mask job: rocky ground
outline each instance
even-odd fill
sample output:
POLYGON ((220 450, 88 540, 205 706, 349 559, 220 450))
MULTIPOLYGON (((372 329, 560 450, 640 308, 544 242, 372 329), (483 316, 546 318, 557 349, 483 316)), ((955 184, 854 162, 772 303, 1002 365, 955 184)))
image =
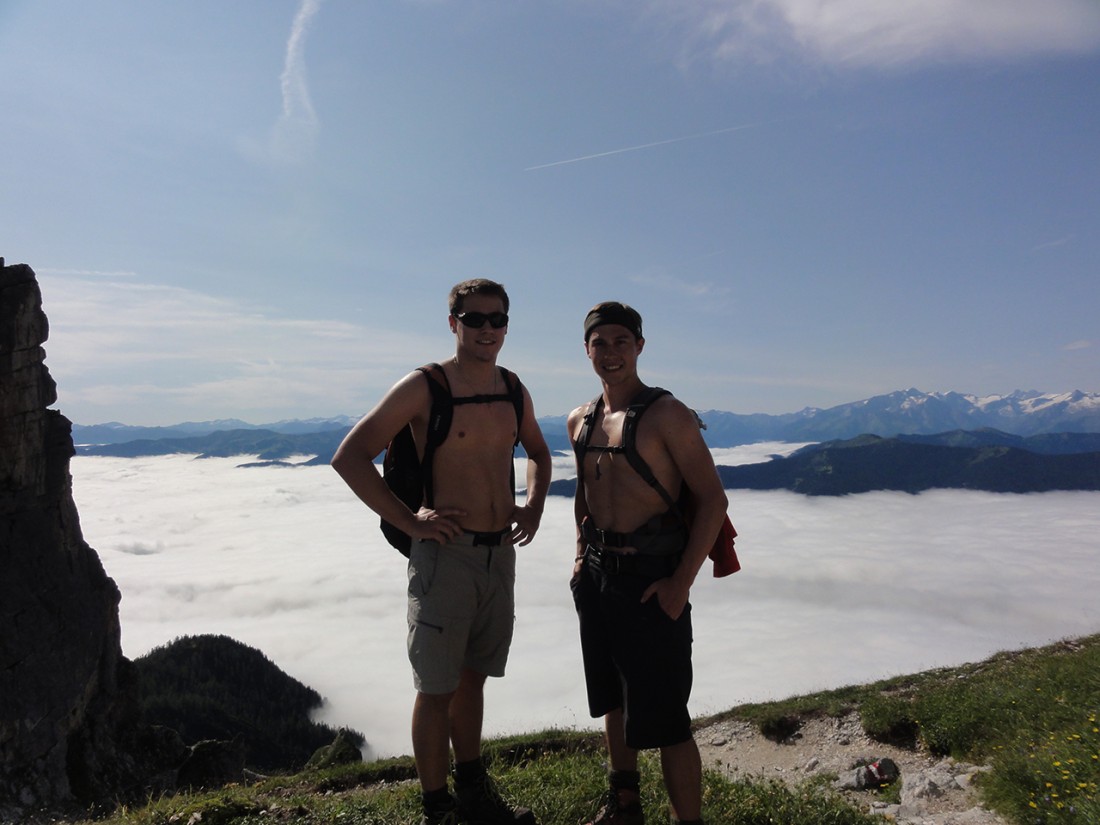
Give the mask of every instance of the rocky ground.
POLYGON ((857 713, 840 718, 808 719, 797 732, 780 743, 765 738, 754 725, 738 721, 724 721, 707 726, 696 734, 705 767, 720 770, 731 778, 755 778, 778 779, 791 784, 798 784, 819 775, 836 778, 854 786, 857 766, 887 757, 897 765, 901 776, 901 804, 887 804, 881 795, 873 791, 848 789, 843 791, 859 807, 902 825, 1009 825, 1006 820, 981 807, 971 782, 983 768, 934 758, 923 752, 873 742, 862 730, 857 713))

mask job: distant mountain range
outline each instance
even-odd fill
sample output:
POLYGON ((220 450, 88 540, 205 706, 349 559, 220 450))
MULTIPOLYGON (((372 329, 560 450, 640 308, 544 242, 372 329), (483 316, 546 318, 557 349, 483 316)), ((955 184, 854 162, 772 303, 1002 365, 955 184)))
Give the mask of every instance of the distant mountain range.
POLYGON ((1100 490, 1100 445, 1096 434, 1078 434, 1061 442, 1057 453, 1034 452, 1025 448, 1001 445, 957 446, 959 433, 947 433, 938 440, 928 437, 918 440, 902 436, 886 439, 873 435, 815 445, 765 463, 718 468, 726 489, 785 489, 809 495, 840 495, 880 490, 895 490, 913 493, 936 488, 956 488, 1008 493, 1048 492, 1058 490, 1100 490), (1063 452, 1075 445, 1083 451, 1063 452))
MULTIPOLYGON (((717 468, 725 489, 788 490, 808 495, 844 495, 880 490, 895 490, 914 493, 936 488, 955 488, 1011 493, 1044 492, 1059 490, 1100 490, 1100 433, 1070 433, 1020 437, 988 429, 977 431, 957 431, 928 436, 905 435, 888 438, 871 435, 810 445, 784 457, 774 457, 767 462, 717 468)), ((549 494, 572 497, 576 488, 576 478, 553 480, 549 494)))
POLYGON ((195 454, 203 458, 241 456, 257 456, 260 463, 283 462, 295 457, 295 462, 309 465, 328 464, 349 428, 344 428, 297 434, 281 433, 266 429, 233 429, 183 437, 144 438, 116 443, 77 446, 77 453, 81 455, 136 457, 179 454, 195 454))
MULTIPOLYGON (((766 441, 819 442, 871 434, 887 437, 902 434, 931 435, 950 431, 989 428, 1020 437, 1059 432, 1100 433, 1100 393, 1073 392, 1057 394, 1018 391, 1006 396, 978 396, 955 393, 929 393, 908 389, 826 409, 806 408, 799 412, 776 415, 706 411, 699 413, 707 428, 703 436, 712 449, 766 441)), ((167 427, 134 427, 117 423, 73 426, 73 438, 81 454, 137 456, 186 452, 207 455, 262 454, 266 460, 278 460, 297 455, 316 455, 317 464, 326 461, 356 419, 343 416, 335 418, 285 421, 255 426, 238 420, 184 423, 167 427)), ((552 450, 569 450, 565 415, 539 419, 552 450)))
POLYGON ((1046 492, 1057 490, 1100 490, 1100 433, 1071 433, 1020 438, 993 430, 947 432, 936 436, 898 436, 890 439, 871 435, 807 446, 784 458, 775 458, 765 463, 718 468, 726 489, 785 489, 809 495, 840 495, 880 490, 896 490, 915 493, 934 488, 957 488, 1009 493, 1046 492))
POLYGON ((990 428, 1020 436, 1059 432, 1100 432, 1100 393, 1073 392, 1057 394, 1018 391, 1004 396, 978 396, 955 393, 929 393, 908 389, 826 409, 808 408, 796 413, 777 415, 740 415, 724 412, 702 412, 701 416, 707 425, 706 437, 712 446, 726 446, 772 440, 792 442, 820 441, 851 438, 864 433, 888 437, 901 434, 934 434, 948 431, 990 428))
POLYGON ((263 430, 280 434, 307 434, 338 430, 345 432, 354 424, 357 419, 345 416, 330 418, 317 418, 302 420, 291 420, 259 425, 255 425, 236 419, 228 419, 200 422, 187 422, 173 425, 150 427, 128 425, 116 422, 91 425, 73 424, 73 440, 78 445, 98 445, 117 444, 139 440, 152 441, 156 440, 192 438, 222 432, 245 430, 263 430))
MULTIPOLYGON (((1020 392, 1007 396, 984 397, 921 392, 912 389, 823 410, 810 408, 787 415, 742 415, 717 411, 702 412, 706 441, 712 449, 764 441, 817 442, 786 457, 756 464, 718 467, 726 489, 786 489, 810 495, 836 495, 877 490, 919 491, 934 488, 963 488, 1007 492, 1035 492, 1053 490, 1100 490, 1100 394, 1077 392, 1056 395, 1020 392)), ((172 454, 197 454, 203 457, 256 456, 243 467, 277 464, 326 465, 354 420, 344 417, 253 426, 237 421, 190 423, 170 427, 144 428, 113 424, 73 428, 79 454, 133 457, 172 454)), ((552 450, 569 451, 564 416, 539 419, 552 450)), ((551 494, 572 495, 576 480, 563 478, 552 483, 551 494)))

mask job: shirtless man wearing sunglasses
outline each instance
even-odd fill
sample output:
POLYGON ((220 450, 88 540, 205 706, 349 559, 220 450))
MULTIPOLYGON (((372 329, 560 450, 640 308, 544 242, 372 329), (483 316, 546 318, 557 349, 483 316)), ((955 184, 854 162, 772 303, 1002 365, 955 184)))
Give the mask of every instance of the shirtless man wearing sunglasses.
POLYGON ((331 463, 356 495, 384 519, 413 538, 409 564, 409 655, 417 691, 412 718, 413 749, 424 801, 423 825, 470 823, 535 825, 534 815, 525 808, 514 809, 500 797, 481 760, 481 738, 485 678, 503 675, 514 626, 515 545, 528 545, 538 530, 551 475, 551 455, 538 426, 529 394, 515 376, 496 365, 507 332, 509 299, 502 285, 484 278, 459 283, 450 291, 448 324, 457 344, 454 356, 440 365, 454 402, 452 424, 432 463, 432 504, 413 513, 388 489, 373 462, 397 433, 410 424, 419 450, 423 454, 432 400, 428 381, 436 379, 417 369, 404 378, 353 428, 338 449, 331 463), (513 448, 517 440, 528 454, 525 504, 516 506, 513 488, 513 448), (515 383, 523 393, 522 416, 518 421, 510 390, 515 383), (448 790, 449 747, 454 747, 455 798, 448 790))

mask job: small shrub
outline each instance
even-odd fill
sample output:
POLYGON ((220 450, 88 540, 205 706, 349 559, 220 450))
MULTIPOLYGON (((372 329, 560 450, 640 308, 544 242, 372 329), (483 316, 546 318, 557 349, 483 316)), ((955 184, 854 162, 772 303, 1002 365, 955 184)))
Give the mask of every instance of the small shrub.
POLYGON ((987 695, 975 693, 965 683, 932 690, 918 697, 916 711, 919 727, 919 736, 924 745, 933 755, 967 758, 977 751, 980 743, 987 738, 991 727, 992 710, 987 695))
POLYGON ((788 715, 780 715, 778 716, 765 716, 760 722, 760 730, 763 736, 775 742, 780 743, 797 733, 802 723, 800 717, 788 715))
POLYGON ((873 694, 867 698, 860 709, 861 724, 867 735, 878 741, 905 747, 911 747, 916 744, 919 727, 914 712, 914 706, 911 701, 896 696, 884 694, 873 694))

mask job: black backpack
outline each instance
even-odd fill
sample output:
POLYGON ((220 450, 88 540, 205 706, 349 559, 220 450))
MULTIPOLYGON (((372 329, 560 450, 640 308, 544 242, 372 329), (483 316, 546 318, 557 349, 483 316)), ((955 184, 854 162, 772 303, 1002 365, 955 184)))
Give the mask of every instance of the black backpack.
MULTIPOLYGON (((638 453, 635 442, 635 434, 639 419, 652 403, 671 392, 658 387, 646 387, 631 402, 626 412, 622 429, 620 450, 634 470, 658 493, 670 509, 684 526, 690 528, 691 512, 686 499, 686 486, 681 488, 678 498, 674 499, 667 489, 661 484, 644 458, 638 453)), ((738 571, 741 567, 733 545, 737 533, 727 513, 709 555, 714 564, 714 577, 722 577, 738 571)), ((602 394, 591 401, 583 418, 583 423, 574 446, 579 471, 583 469, 583 462, 592 434, 592 426, 603 402, 602 394)), ((706 429, 705 425, 696 412, 695 417, 701 429, 706 429)), ((578 472, 578 485, 582 485, 582 476, 578 472)))
MULTIPOLYGON (((383 460, 383 479, 389 489, 414 513, 423 505, 432 507, 434 501, 432 476, 434 452, 444 441, 449 433, 455 405, 511 400, 515 409, 517 422, 517 438, 515 444, 519 444, 518 433, 523 420, 524 398, 522 386, 516 375, 503 367, 499 367, 508 394, 453 397, 443 368, 437 362, 417 368, 424 374, 431 392, 431 405, 423 459, 419 457, 412 433, 411 425, 407 425, 395 436, 387 447, 383 460)), ((388 542, 406 557, 410 554, 412 541, 411 537, 389 522, 381 519, 380 527, 388 542)))

